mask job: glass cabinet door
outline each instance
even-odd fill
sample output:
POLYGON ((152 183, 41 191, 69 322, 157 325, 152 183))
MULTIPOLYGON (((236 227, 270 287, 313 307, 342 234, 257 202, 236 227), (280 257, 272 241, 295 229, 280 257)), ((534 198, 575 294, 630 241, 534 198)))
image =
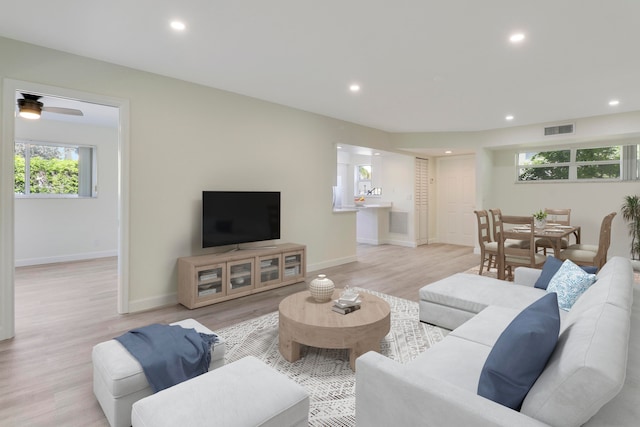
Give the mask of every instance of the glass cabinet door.
POLYGON ((281 273, 282 257, 281 253, 276 255, 264 256, 258 258, 259 264, 258 268, 259 270, 259 282, 258 286, 266 286, 272 284, 281 282, 281 273))
POLYGON ((225 271, 224 264, 217 264, 219 265, 210 266, 196 270, 197 280, 196 282, 197 286, 197 299, 207 299, 218 298, 225 295, 224 277, 226 273, 225 271))
POLYGON ((253 260, 245 260, 229 262, 227 263, 228 277, 227 293, 229 294, 248 291, 254 288, 254 264, 253 260))
POLYGON ((298 279, 303 277, 305 273, 303 266, 303 251, 297 251, 293 252, 283 253, 284 259, 284 267, 283 280, 288 280, 296 278, 298 279))

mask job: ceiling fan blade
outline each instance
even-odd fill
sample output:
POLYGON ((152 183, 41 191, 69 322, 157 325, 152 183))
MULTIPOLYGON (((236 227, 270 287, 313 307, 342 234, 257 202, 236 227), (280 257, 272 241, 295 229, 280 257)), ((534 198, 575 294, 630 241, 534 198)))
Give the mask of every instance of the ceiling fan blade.
POLYGON ((70 115, 79 116, 83 116, 83 112, 81 110, 68 108, 58 107, 43 107, 42 110, 48 112, 53 113, 70 115))

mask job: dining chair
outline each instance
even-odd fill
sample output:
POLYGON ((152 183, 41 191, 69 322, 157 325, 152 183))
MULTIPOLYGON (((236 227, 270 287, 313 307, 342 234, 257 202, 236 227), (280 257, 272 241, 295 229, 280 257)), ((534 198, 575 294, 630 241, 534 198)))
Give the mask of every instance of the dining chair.
MULTIPOLYGON (((570 219, 571 209, 565 209, 545 208, 544 211, 547 215, 547 222, 562 225, 570 225, 570 219)), ((538 238, 535 242, 536 252, 539 252, 540 249, 543 249, 543 254, 547 256, 547 249, 552 249, 553 247, 549 239, 543 238, 538 238)), ((561 245, 561 249, 566 249, 569 243, 567 239, 562 239, 560 243, 561 245)))
POLYGON ((595 266, 599 269, 607 262, 607 255, 611 240, 611 224, 617 212, 612 212, 603 218, 601 225, 598 245, 586 244, 576 244, 570 245, 564 250, 560 251, 560 259, 565 260, 569 259, 577 265, 586 266, 595 266))
MULTIPOLYGON (((496 208, 490 210, 492 220, 493 234, 493 241, 498 241, 497 237, 500 232, 502 228, 502 214, 500 209, 496 208)), ((529 248, 530 242, 527 240, 511 239, 507 239, 504 243, 505 247, 529 248)))
POLYGON ((479 275, 483 275, 483 270, 486 262, 487 271, 490 271, 492 265, 497 268, 496 261, 498 253, 498 243, 492 240, 489 222, 489 213, 485 210, 475 210, 474 212, 477 218, 478 240, 481 257, 481 262, 479 271, 479 275))
POLYGON ((523 266, 541 269, 546 260, 546 256, 539 254, 535 251, 534 232, 534 220, 533 216, 509 216, 501 215, 502 229, 498 233, 498 278, 501 279, 513 280, 513 271, 516 267, 523 266), (505 246, 505 242, 509 240, 523 240, 529 243, 528 247, 505 246))

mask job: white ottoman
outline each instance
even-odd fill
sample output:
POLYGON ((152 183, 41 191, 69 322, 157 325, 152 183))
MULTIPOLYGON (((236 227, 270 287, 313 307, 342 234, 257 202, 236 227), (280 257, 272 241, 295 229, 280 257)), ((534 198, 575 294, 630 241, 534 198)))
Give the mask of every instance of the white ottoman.
POLYGON ((211 426, 236 427, 308 427, 309 397, 305 389, 286 376, 271 368, 255 357, 249 356, 214 371, 209 372, 181 383, 138 401, 132 406, 132 427, 200 427, 211 426))
MULTIPOLYGON (((134 402, 153 393, 148 383, 142 368, 138 361, 117 341, 113 339, 95 345, 92 352, 93 372, 93 390, 111 427, 129 427, 131 423, 131 408, 134 402)), ((214 344, 211 356, 210 370, 217 368, 224 365, 225 345, 221 337, 219 343, 214 344)), ((215 333, 193 319, 186 319, 171 325, 179 325, 185 328, 192 328, 201 333, 211 334, 215 333)))

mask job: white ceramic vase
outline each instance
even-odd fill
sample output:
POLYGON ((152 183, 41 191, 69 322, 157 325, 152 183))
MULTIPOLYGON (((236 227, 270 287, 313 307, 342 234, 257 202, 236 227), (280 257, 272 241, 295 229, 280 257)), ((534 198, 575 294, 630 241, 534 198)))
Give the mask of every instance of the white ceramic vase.
POLYGON ((328 278, 323 274, 319 274, 317 278, 311 281, 309 285, 309 290, 312 297, 318 302, 326 302, 331 300, 332 295, 335 288, 333 281, 328 278))
POLYGON ((544 229, 546 225, 546 219, 534 219, 534 227, 537 229, 544 229))

